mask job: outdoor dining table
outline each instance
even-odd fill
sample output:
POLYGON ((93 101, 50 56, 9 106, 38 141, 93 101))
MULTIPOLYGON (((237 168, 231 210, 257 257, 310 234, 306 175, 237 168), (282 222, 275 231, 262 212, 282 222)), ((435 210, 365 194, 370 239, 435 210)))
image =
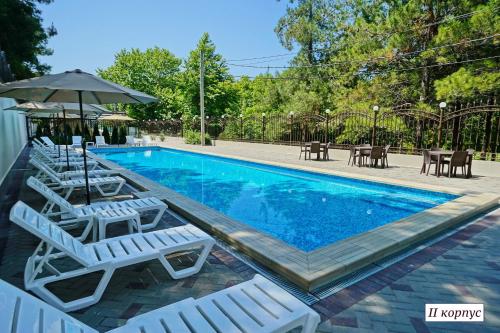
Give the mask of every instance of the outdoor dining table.
POLYGON ((358 159, 358 167, 361 167, 361 152, 364 151, 369 151, 371 154, 371 151, 373 147, 371 146, 365 146, 357 145, 359 146, 354 146, 355 152, 355 154, 358 150, 360 153, 360 157, 358 159))
MULTIPOLYGON (((327 143, 320 143, 320 148, 321 148, 319 152, 317 152, 317 158, 315 159, 319 160, 320 159, 320 155, 321 151, 325 149, 327 145, 327 143)), ((303 145, 306 147, 310 147, 309 148, 312 146, 312 142, 307 142, 303 145)))
MULTIPOLYGON (((435 176, 440 177, 441 173, 441 164, 442 158, 446 157, 450 157, 452 156, 454 151, 446 150, 438 150, 434 151, 428 151, 432 158, 432 156, 436 156, 437 162, 437 167, 436 165, 437 171, 435 176)), ((468 154, 467 172, 466 177, 466 178, 470 178, 472 176, 471 169, 473 156, 472 154, 468 154)))

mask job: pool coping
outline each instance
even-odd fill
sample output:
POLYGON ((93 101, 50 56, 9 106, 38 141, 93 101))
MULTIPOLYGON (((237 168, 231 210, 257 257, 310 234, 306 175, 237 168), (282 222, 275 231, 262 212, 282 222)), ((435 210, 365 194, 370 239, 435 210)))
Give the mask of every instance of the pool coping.
POLYGON ((272 163, 220 154, 206 153, 186 149, 158 147, 228 158, 307 171, 415 188, 461 195, 460 197, 424 211, 360 234, 309 252, 302 251, 289 245, 282 241, 235 220, 217 211, 187 197, 171 189, 110 161, 100 158, 92 152, 88 153, 105 167, 114 169, 130 183, 143 191, 134 193, 138 197, 154 196, 166 202, 171 209, 193 223, 231 245, 305 290, 312 291, 352 273, 374 262, 403 250, 449 228, 457 225, 475 215, 492 208, 499 203, 500 195, 492 193, 483 193, 469 192, 456 189, 371 176, 357 175, 317 168, 308 168, 281 163, 272 163))

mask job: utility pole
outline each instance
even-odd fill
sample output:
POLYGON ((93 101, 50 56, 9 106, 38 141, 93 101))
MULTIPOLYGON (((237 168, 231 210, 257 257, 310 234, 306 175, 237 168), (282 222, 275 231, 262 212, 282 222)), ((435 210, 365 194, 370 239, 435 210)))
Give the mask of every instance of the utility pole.
POLYGON ((201 145, 204 146, 205 144, 205 119, 204 100, 204 78, 205 70, 204 59, 204 55, 203 50, 200 50, 200 101, 201 123, 201 145))

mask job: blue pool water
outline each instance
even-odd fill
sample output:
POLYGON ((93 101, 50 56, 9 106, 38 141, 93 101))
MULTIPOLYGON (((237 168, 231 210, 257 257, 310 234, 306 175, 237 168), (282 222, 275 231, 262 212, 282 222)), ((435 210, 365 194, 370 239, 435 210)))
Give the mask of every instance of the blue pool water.
POLYGON ((310 251, 411 215, 454 199, 454 195, 383 184, 266 165, 163 148, 139 149, 93 149, 96 154, 153 180, 256 229, 271 235, 303 251, 310 251))

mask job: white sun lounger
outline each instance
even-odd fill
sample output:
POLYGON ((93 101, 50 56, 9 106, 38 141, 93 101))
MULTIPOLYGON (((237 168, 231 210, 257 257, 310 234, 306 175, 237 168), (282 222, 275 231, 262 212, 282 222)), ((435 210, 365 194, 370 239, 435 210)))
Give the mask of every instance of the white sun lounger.
MULTIPOLYGON (((35 138, 33 141, 34 141, 53 151, 57 151, 59 146, 62 149, 60 150, 64 150, 66 149, 66 145, 56 145, 50 138, 46 136, 41 136, 43 137, 40 137, 43 142, 43 143, 39 141, 39 140, 35 138)), ((68 149, 68 151, 71 153, 75 153, 76 152, 69 144, 68 149)))
POLYGON ((19 200, 10 211, 10 220, 40 239, 41 243, 37 247, 33 255, 29 257, 26 265, 24 278, 25 288, 33 292, 50 304, 65 311, 73 311, 89 306, 98 302, 116 269, 155 259, 159 260, 173 279, 180 279, 198 273, 202 267, 209 253, 215 242, 210 236, 192 225, 188 225, 144 233, 139 233, 102 240, 96 243, 83 244, 61 228, 19 200), (92 295, 71 301, 65 302, 45 287, 47 284, 89 274, 98 271, 104 272, 98 285, 92 295), (202 249, 193 266, 178 270, 174 269, 165 256, 176 252, 202 249), (68 256, 82 267, 69 271, 60 271, 50 261, 68 256))
MULTIPOLYGON (((32 150, 33 154, 35 152, 42 155, 51 157, 52 158, 57 158, 66 160, 66 151, 62 149, 60 151, 57 149, 53 149, 43 144, 36 141, 35 142, 36 139, 32 141, 33 147, 34 149, 32 150)), ((68 149, 68 155, 69 159, 82 159, 82 155, 78 152, 71 149, 68 149)))
MULTIPOLYGON (((70 158, 68 162, 64 158, 64 160, 56 158, 52 158, 48 156, 42 154, 38 154, 34 152, 34 153, 30 154, 30 158, 42 161, 46 164, 52 169, 56 172, 60 172, 69 165, 73 169, 79 170, 83 170, 84 166, 83 164, 83 160, 75 159, 70 158)), ((88 170, 95 170, 98 165, 97 161, 88 158, 87 163, 88 170)))
MULTIPOLYGON (((319 315, 313 310, 302 303, 273 283, 256 274, 253 279, 196 300, 189 298, 130 319, 127 324, 106 333, 157 333, 161 332, 184 333, 206 333, 215 332, 214 326, 221 333, 272 333, 285 332, 294 327, 302 327, 302 333, 314 333, 320 320, 319 315), (222 306, 213 301, 220 298, 225 300, 222 306), (232 307, 230 311, 222 312, 220 308, 225 309, 228 304, 232 307), (244 330, 249 327, 253 329, 244 330)), ((0 279, 0 298, 6 300, 0 304, 0 331, 12 333, 36 332, 45 333, 57 332, 74 333, 98 333, 98 332, 63 312, 0 279)))
MULTIPOLYGON (((57 177, 63 179, 82 178, 84 175, 84 170, 78 169, 80 170, 72 170, 59 172, 55 170, 43 160, 35 156, 31 156, 35 161, 48 168, 53 170, 57 177)), ((88 170, 89 177, 104 177, 114 175, 120 172, 116 170, 108 169, 95 169, 91 170, 88 170)), ((40 176, 38 173, 37 178, 40 176)))
POLYGON ((81 152, 77 151, 70 146, 69 145, 66 153, 66 148, 63 144, 58 146, 56 145, 51 146, 41 142, 35 138, 32 142, 33 147, 44 151, 45 154, 53 157, 62 158, 66 159, 66 155, 70 158, 82 158, 81 152))
MULTIPOLYGON (((81 178, 66 180, 60 179, 52 169, 48 168, 32 158, 28 162, 44 173, 48 180, 52 181, 51 187, 56 190, 60 189, 64 190, 65 194, 64 198, 67 200, 75 188, 85 188, 85 179, 81 178)), ((92 177, 88 179, 90 188, 95 187, 102 196, 112 196, 118 193, 126 182, 123 178, 116 176, 111 177, 92 177), (104 189, 108 186, 108 190, 104 189)))
POLYGON ((314 333, 321 319, 317 313, 284 290, 260 275, 256 275, 252 280, 231 287, 198 299, 189 298, 150 312, 131 318, 126 325, 113 330, 107 333, 138 333, 161 332, 189 333, 194 332, 213 333, 222 332, 226 333, 239 332, 264 333, 264 332, 283 333, 302 326, 302 333, 314 333))
MULTIPOLYGON (((100 211, 127 209, 132 209, 140 214, 157 211, 157 213, 152 222, 145 224, 141 224, 142 231, 156 227, 160 219, 163 215, 167 208, 167 205, 155 197, 138 199, 134 199, 116 202, 97 202, 90 205, 77 207, 74 206, 62 197, 40 181, 33 177, 29 177, 27 181, 28 186, 29 186, 47 199, 47 202, 41 210, 41 214, 47 217, 56 216, 60 216, 63 220, 57 225, 71 226, 82 223, 86 224, 81 236, 82 240, 86 239, 92 228, 94 215, 100 211), (57 211, 54 210, 55 206, 59 207, 57 211)), ((96 240, 96 231, 94 227, 94 232, 93 239, 96 240)))
POLYGON ((72 146, 73 148, 78 147, 82 147, 82 136, 72 136, 72 146))
POLYGON ((108 146, 108 145, 105 141, 104 136, 96 136, 95 138, 96 142, 95 143, 95 147, 98 148, 100 146, 108 146))

